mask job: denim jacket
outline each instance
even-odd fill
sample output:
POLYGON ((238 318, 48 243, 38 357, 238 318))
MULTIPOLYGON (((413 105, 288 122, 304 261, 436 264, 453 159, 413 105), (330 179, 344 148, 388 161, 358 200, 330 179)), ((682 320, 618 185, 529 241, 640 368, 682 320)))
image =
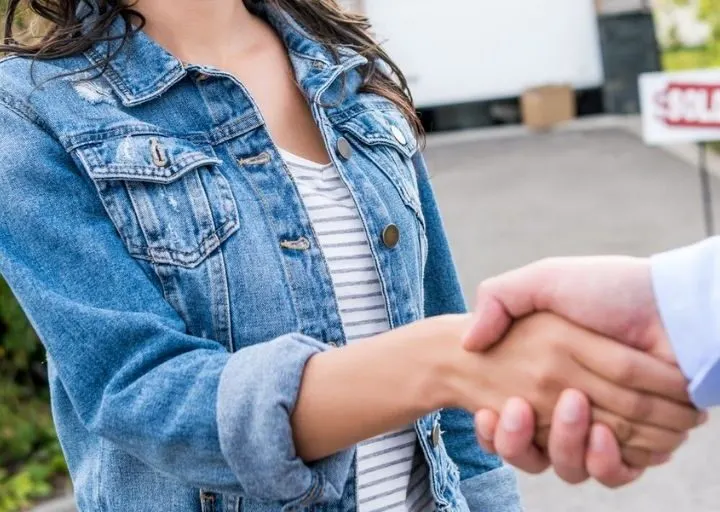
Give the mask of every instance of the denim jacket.
MULTIPOLYGON (((271 512, 304 509, 330 512, 355 510, 354 448, 306 465, 294 452, 290 420, 305 363, 312 355, 346 344, 331 279, 307 214, 252 97, 236 78, 217 69, 182 63, 140 32, 125 41, 102 42, 76 56, 33 63, 25 58, 7 57, 0 65, 0 269, 47 349, 53 414, 74 485, 77 506, 82 512, 223 511, 271 512), (86 70, 109 52, 115 55, 102 74, 86 70)), ((340 48, 336 57, 283 12, 264 7, 259 13, 269 21, 286 44, 294 70, 333 160, 357 203, 380 275, 391 326, 398 327, 432 315, 465 312, 466 308, 425 165, 409 123, 387 99, 361 92, 358 68, 368 60, 351 49, 340 48), (383 244, 381 233, 391 223, 399 228, 401 242, 393 249, 383 244)), ((447 409, 416 421, 419 443, 430 470, 432 491, 439 510, 505 512, 521 510, 514 475, 498 458, 483 453, 476 444, 470 414, 447 409)), ((125 23, 119 18, 109 31, 119 35, 125 23)))

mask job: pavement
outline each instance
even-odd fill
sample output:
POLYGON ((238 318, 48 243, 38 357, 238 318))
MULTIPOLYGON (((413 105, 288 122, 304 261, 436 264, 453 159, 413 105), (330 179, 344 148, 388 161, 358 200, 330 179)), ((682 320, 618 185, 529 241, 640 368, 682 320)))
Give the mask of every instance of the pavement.
MULTIPOLYGON (((574 122, 555 132, 531 136, 521 127, 472 131, 431 137, 425 152, 465 291, 471 303, 475 285, 482 279, 547 256, 611 253, 643 256, 699 240, 704 236, 699 181, 692 162, 696 151, 691 147, 678 147, 667 151, 645 147, 638 137, 638 119, 608 117, 574 122)), ((639 483, 613 492, 592 484, 572 488, 551 474, 538 477, 520 476, 521 487, 528 512, 720 512, 720 480, 715 464, 720 458, 720 444, 712 441, 720 432, 720 416, 715 416, 706 427, 697 431, 669 465, 649 472, 639 483)), ((35 512, 73 512, 66 502, 55 507, 51 504, 35 512)), ((720 206, 720 182, 713 180, 715 202, 720 206)), ((720 158, 712 158, 711 167, 720 177, 720 158)))
MULTIPOLYGON (((608 253, 644 256, 702 239, 704 235, 699 178, 691 162, 696 150, 681 146, 668 151, 645 147, 637 136, 637 122, 633 119, 602 118, 570 125, 559 132, 530 136, 521 128, 515 128, 438 136, 430 140, 426 155, 468 300, 472 301, 475 284, 482 279, 547 256, 608 253)), ((696 431, 670 464, 647 473, 639 483, 612 492, 592 483, 572 488, 551 474, 535 477, 520 475, 521 487, 528 512, 715 512, 720 511, 720 478, 716 464, 720 457, 720 444, 713 441, 720 432, 720 415, 716 415, 703 429, 696 431)), ((714 199, 720 206, 720 183, 713 179, 714 199)))

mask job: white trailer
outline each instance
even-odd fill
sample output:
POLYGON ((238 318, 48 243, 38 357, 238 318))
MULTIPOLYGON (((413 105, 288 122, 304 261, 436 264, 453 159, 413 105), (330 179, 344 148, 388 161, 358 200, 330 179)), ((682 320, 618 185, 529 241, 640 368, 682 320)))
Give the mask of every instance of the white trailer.
POLYGON ((595 0, 347 0, 368 14, 378 36, 390 54, 406 73, 418 107, 423 108, 452 104, 518 97, 525 89, 545 84, 565 83, 580 89, 600 88, 604 81, 595 0))

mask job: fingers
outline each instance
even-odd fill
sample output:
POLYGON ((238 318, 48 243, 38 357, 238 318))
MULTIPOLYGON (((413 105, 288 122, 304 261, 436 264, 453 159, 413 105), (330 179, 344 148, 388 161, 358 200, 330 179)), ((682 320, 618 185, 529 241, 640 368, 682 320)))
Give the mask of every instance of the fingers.
POLYGON ((643 468, 661 465, 667 463, 670 459, 672 455, 671 453, 655 453, 642 449, 627 447, 621 447, 621 457, 623 462, 630 467, 643 468))
POLYGON ((494 437, 498 426, 499 420, 498 414, 490 410, 482 410, 475 414, 475 426, 477 439, 479 444, 486 453, 493 454, 497 453, 494 443, 494 437))
POLYGON ((689 433, 671 431, 648 425, 632 423, 619 415, 599 407, 603 407, 598 402, 598 406, 592 409, 593 423, 600 423, 608 427, 620 444, 625 447, 641 449, 656 453, 666 453, 676 451, 687 439, 689 433))
MULTIPOLYGON (((583 365, 599 375, 623 387, 644 391, 662 396, 684 404, 689 404, 690 400, 687 391, 687 381, 678 368, 638 350, 627 347, 613 340, 599 336, 595 336, 596 341, 576 345, 578 359, 583 365)), ((688 429, 698 425, 699 413, 693 407, 691 412, 687 410, 679 417, 678 429, 688 429)))
POLYGON ((498 453, 510 464, 528 473, 536 474, 545 471, 549 465, 549 460, 533 445, 533 438, 535 431, 535 423, 534 412, 528 403, 518 398, 511 398, 506 404, 501 415, 499 426, 495 433, 494 443, 498 453))
POLYGON ((475 322, 472 328, 466 335, 462 342, 464 348, 469 351, 480 352, 486 350, 499 341, 506 332, 512 323, 513 319, 508 313, 500 301, 485 291, 481 285, 478 289, 477 296, 476 312, 474 316, 475 322))
POLYGON ((556 474, 565 481, 572 484, 576 484, 586 481, 589 475, 585 467, 585 459, 591 423, 591 410, 589 401, 583 393, 575 390, 566 390, 561 396, 555 408, 548 444, 548 453, 556 474))
POLYGON ((700 420, 701 414, 697 410, 660 397, 624 388, 589 372, 578 379, 579 383, 575 385, 588 395, 596 406, 616 414, 634 423, 641 424, 660 429, 679 435, 696 426, 700 420))
POLYGON ((484 281, 480 286, 484 292, 492 296, 502 304, 511 317, 520 318, 539 310, 538 298, 548 295, 549 288, 556 280, 556 269, 548 267, 541 262, 537 262, 524 267, 484 281))
POLYGON ((591 430, 589 448, 586 460, 586 466, 590 476, 607 487, 616 488, 630 483, 638 479, 642 474, 644 470, 631 468, 623 463, 620 450, 617 442, 612 433, 605 425, 593 425, 591 430))

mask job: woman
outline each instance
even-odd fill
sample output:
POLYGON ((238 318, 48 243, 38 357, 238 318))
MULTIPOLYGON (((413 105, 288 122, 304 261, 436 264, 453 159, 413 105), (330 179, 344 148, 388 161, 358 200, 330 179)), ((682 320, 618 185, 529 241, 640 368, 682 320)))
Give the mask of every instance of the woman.
MULTIPOLYGON (((475 355, 462 350, 462 338, 471 327, 418 144, 421 129, 399 69, 370 39, 364 19, 344 12, 332 1, 140 0, 131 7, 114 1, 43 0, 29 3, 51 26, 39 43, 6 42, 11 56, 0 64, 1 141, 0 156, 0 268, 47 348, 54 416, 81 511, 224 510, 453 510, 514 511, 520 508, 512 472, 476 447, 470 414, 486 406, 497 411, 508 396, 528 396, 539 411, 549 411, 567 382, 587 392, 598 405, 596 413, 613 426, 636 425, 627 448, 637 454, 675 449, 698 414, 684 402, 679 372, 647 358, 642 371, 664 377, 630 390, 613 383, 616 376, 593 363, 599 358, 619 366, 627 359, 644 357, 550 317, 536 316, 518 325, 496 351, 475 355), (659 407, 672 420, 639 417, 629 403, 659 407)), ((7 15, 12 23, 19 2, 12 1, 7 15)))

